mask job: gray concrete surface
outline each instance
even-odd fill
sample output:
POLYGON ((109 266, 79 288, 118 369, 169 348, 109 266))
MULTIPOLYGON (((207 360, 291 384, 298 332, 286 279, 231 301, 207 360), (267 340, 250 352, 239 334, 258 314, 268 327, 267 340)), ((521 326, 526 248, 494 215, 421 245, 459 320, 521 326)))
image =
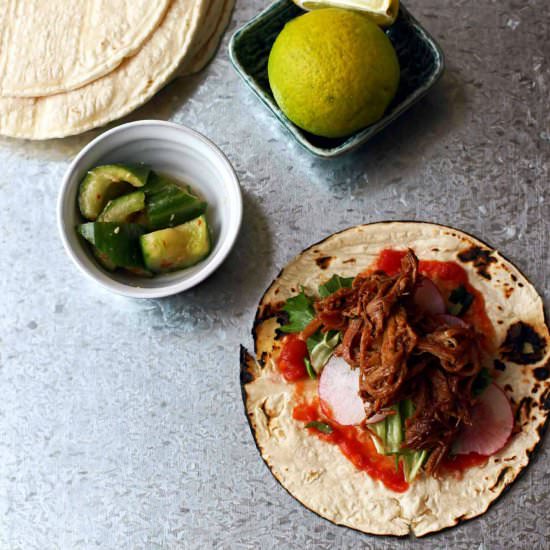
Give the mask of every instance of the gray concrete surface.
POLYGON ((237 77, 226 55, 228 36, 267 3, 239 0, 223 45, 209 69, 194 78, 173 83, 128 119, 161 118, 183 123, 209 136, 224 150, 236 168, 243 187, 245 206, 244 224, 237 245, 225 264, 204 284, 175 298, 137 302, 109 295, 84 279, 63 252, 55 224, 55 202, 61 178, 71 158, 101 130, 73 138, 42 143, 0 140, 0 244, 2 267, 0 286, 0 549, 312 548, 543 549, 550 545, 548 439, 525 474, 484 516, 443 533, 417 541, 369 537, 330 524, 301 507, 274 480, 257 453, 243 413, 238 378, 238 344, 250 344, 250 328, 257 300, 282 265, 301 249, 335 231, 357 223, 391 219, 420 219, 450 224, 474 234, 498 248, 531 278, 549 305, 550 146, 550 23, 547 0, 410 0, 406 5, 442 45, 447 57, 447 73, 430 95, 363 149, 337 161, 320 161, 300 149, 237 77))

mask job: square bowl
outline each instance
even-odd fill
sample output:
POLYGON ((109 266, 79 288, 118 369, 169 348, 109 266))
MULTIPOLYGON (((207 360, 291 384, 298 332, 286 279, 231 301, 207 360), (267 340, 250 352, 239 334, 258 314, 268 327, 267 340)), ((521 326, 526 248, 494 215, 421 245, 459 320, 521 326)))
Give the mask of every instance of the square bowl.
POLYGON ((100 135, 86 146, 73 161, 66 172, 59 194, 57 212, 58 229, 66 252, 83 274, 109 291, 132 298, 158 298, 175 294, 189 289, 203 281, 221 265, 235 243, 242 219, 242 199, 238 179, 229 161, 217 146, 196 131, 175 123, 153 120, 144 120, 118 126, 100 135), (112 272, 105 270, 94 258, 89 245, 77 234, 76 226, 84 222, 77 204, 77 197, 80 184, 87 171, 98 165, 114 163, 147 164, 155 170, 188 184, 204 198, 208 204, 207 216, 213 243, 211 254, 195 266, 150 278, 125 273, 119 270, 112 272))
POLYGON ((291 122, 284 114, 276 103, 270 88, 267 72, 269 54, 275 39, 289 21, 305 13, 290 0, 279 0, 248 22, 233 35, 229 47, 231 61, 239 74, 259 98, 275 115, 283 125, 302 146, 316 156, 326 158, 335 157, 351 151, 366 142, 398 117, 428 92, 441 76, 444 69, 444 57, 441 49, 435 41, 401 3, 398 16, 394 24, 385 30, 397 53, 400 66, 400 84, 395 97, 382 118, 377 122, 347 137, 341 138, 325 138, 313 135, 303 130, 291 122))

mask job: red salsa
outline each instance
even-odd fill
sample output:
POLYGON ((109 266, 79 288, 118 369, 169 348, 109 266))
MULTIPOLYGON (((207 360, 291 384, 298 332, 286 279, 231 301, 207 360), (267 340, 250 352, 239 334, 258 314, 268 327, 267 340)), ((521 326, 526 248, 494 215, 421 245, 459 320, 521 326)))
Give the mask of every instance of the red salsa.
POLYGON ((318 398, 312 403, 302 403, 295 406, 293 413, 293 419, 303 422, 319 421, 329 425, 332 429, 331 434, 325 434, 314 428, 308 428, 309 432, 324 441, 338 446, 343 455, 359 470, 365 471, 372 478, 381 481, 388 489, 398 492, 405 492, 410 485, 405 481, 401 464, 396 469, 395 460, 391 457, 385 456, 377 453, 369 433, 363 429, 353 426, 342 426, 326 418, 321 412, 318 398))
POLYGON ((308 376, 304 360, 307 355, 307 347, 305 342, 299 338, 297 334, 289 334, 284 337, 282 349, 277 362, 279 370, 287 382, 296 382, 308 376))
POLYGON ((464 471, 469 468, 483 465, 487 462, 489 457, 481 455, 477 453, 469 453, 469 454, 449 456, 444 458, 441 464, 442 469, 448 472, 454 473, 457 475, 461 476, 464 471))

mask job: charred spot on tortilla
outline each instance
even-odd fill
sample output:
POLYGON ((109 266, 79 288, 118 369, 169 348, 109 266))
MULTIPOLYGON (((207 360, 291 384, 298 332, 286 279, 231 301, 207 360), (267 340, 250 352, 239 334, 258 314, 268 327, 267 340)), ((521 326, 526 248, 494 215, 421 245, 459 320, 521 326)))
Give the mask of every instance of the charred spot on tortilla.
POLYGON ((268 353, 266 351, 262 351, 260 358, 259 357, 258 362, 262 368, 265 367, 266 362, 268 357, 268 353))
POLYGON ((490 491, 494 491, 494 489, 498 487, 505 479, 506 475, 507 476, 508 472, 512 470, 510 467, 506 467, 501 471, 492 487, 489 488, 490 491))
POLYGON ((514 288, 509 286, 505 286, 504 290, 504 294, 507 300, 508 299, 509 299, 512 294, 514 290, 514 288))
POLYGON ((548 364, 545 366, 540 367, 533 369, 533 373, 536 379, 540 381, 546 380, 549 377, 550 373, 549 366, 548 364))
POLYGON ((241 345, 240 348, 240 381, 242 386, 251 382, 254 380, 254 376, 252 374, 249 369, 248 362, 249 355, 245 347, 241 345))
POLYGON ((510 275, 513 282, 517 282, 517 278, 512 272, 510 275))
POLYGON ((526 365, 536 363, 544 357, 546 350, 546 342, 531 325, 520 320, 509 327, 505 339, 500 348, 500 353, 503 358, 518 364, 526 365))
POLYGON ((488 280, 491 280, 491 276, 489 272, 489 268, 492 263, 496 263, 496 258, 492 256, 494 251, 488 249, 484 249, 475 245, 467 249, 458 253, 458 259, 465 263, 471 262, 479 275, 488 280))
POLYGON ((258 324, 272 317, 284 315, 285 313, 281 311, 281 309, 285 303, 284 301, 272 302, 264 304, 259 310, 255 322, 258 324))
POLYGON ((523 422, 528 421, 533 402, 531 396, 527 396, 522 398, 518 405, 515 416, 515 421, 518 422, 521 420, 523 422))
POLYGON ((316 259, 315 262, 318 266, 319 268, 324 270, 328 268, 333 258, 330 256, 323 256, 316 259))
POLYGON ((356 263, 356 259, 354 258, 350 258, 348 259, 343 261, 342 263, 346 264, 349 263, 356 263))
MULTIPOLYGON (((278 311, 276 315, 275 315, 277 322, 280 326, 284 326, 290 322, 290 316, 288 312, 282 311, 278 311)), ((277 331, 281 332, 278 328, 277 331)))
POLYGON ((493 365, 495 369, 501 371, 505 371, 506 367, 506 365, 501 361, 497 359, 495 359, 493 365))

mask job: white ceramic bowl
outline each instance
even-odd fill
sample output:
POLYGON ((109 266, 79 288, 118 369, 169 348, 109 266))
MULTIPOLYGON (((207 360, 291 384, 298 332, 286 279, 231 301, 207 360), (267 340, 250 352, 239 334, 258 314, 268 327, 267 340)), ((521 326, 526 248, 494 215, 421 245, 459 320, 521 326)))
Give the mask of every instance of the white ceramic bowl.
POLYGON ((78 268, 87 276, 105 288, 121 295, 138 298, 155 298, 176 294, 197 285, 217 269, 229 253, 236 240, 242 218, 242 198, 237 176, 225 155, 209 140, 200 134, 183 126, 163 121, 148 120, 124 124, 106 132, 89 143, 76 157, 65 174, 59 196, 57 214, 59 231, 66 251, 78 268), (213 250, 207 258, 195 266, 173 273, 158 275, 152 278, 139 277, 117 271, 113 273, 104 270, 94 259, 89 248, 76 233, 75 227, 84 221, 78 210, 77 197, 80 182, 88 170, 102 163, 145 163, 157 170, 189 184, 204 197, 208 204, 207 216, 213 236, 213 250))

